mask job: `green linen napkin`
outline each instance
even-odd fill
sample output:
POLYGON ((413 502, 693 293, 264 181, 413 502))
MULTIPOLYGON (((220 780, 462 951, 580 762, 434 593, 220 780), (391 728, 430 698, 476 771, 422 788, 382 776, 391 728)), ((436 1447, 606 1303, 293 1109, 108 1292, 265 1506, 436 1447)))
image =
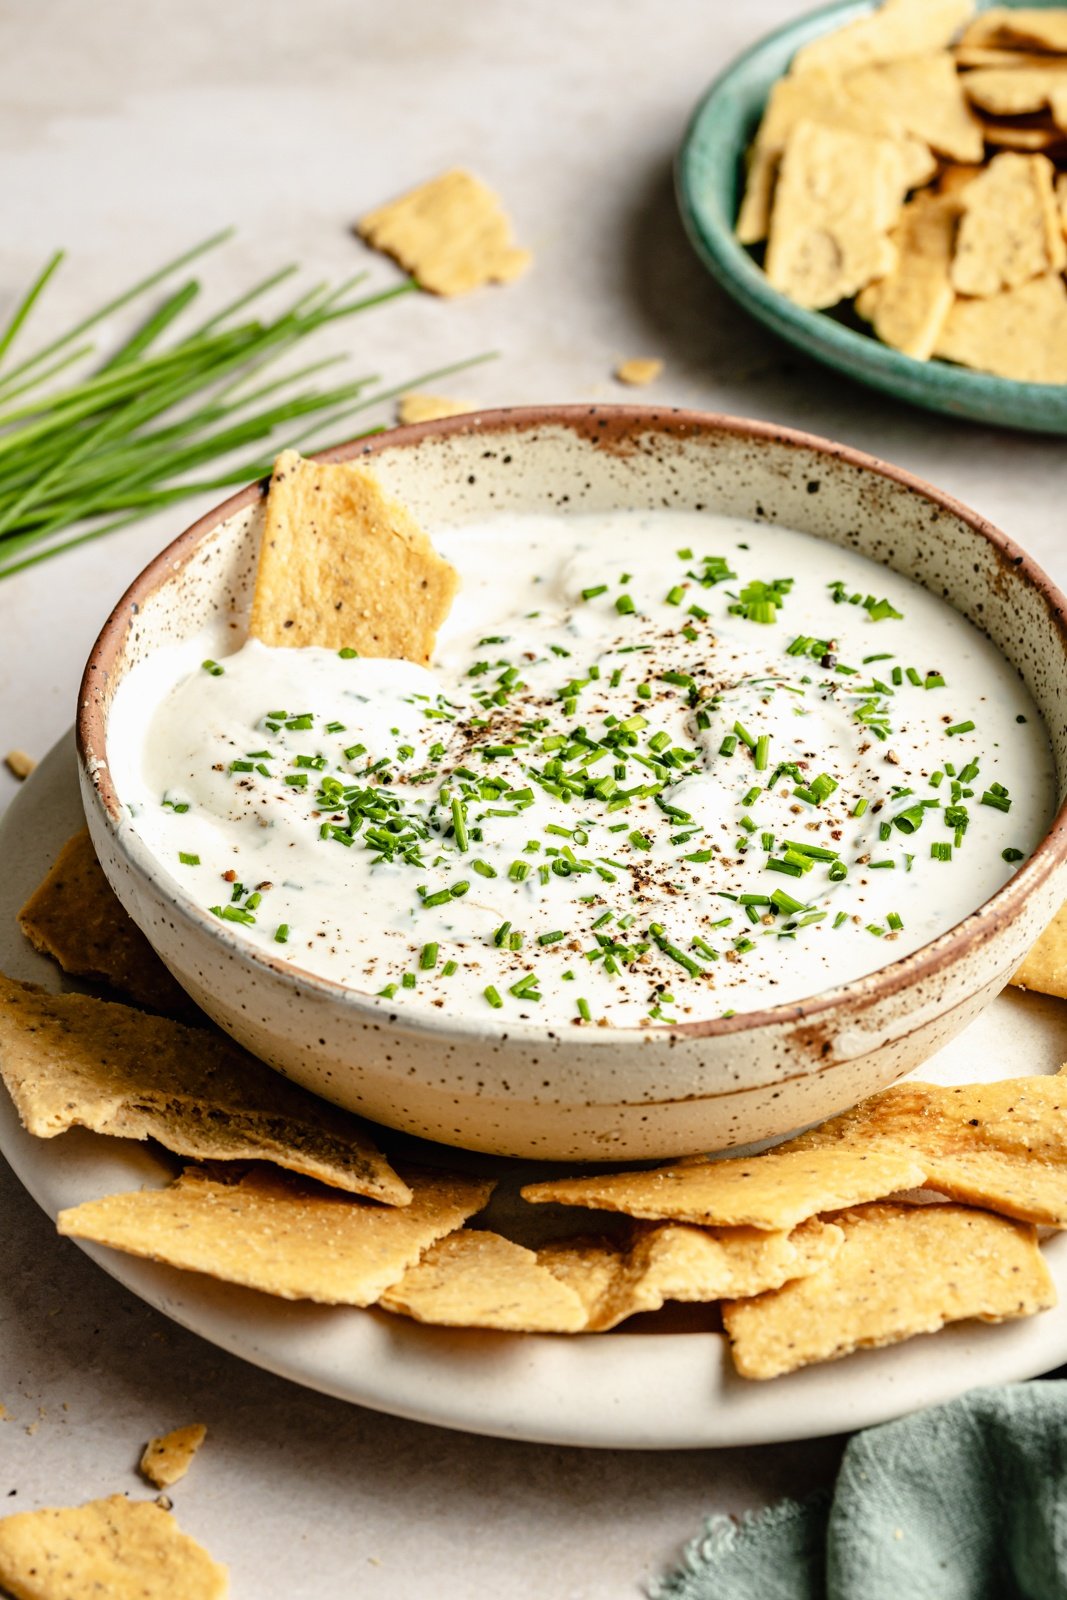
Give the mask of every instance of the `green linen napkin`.
POLYGON ((741 1523, 715 1516, 686 1552, 683 1567, 651 1587, 652 1600, 1067 1600, 1067 1383, 1047 1380, 970 1392, 951 1402, 858 1434, 848 1443, 833 1491, 799 1502, 786 1501, 741 1523))

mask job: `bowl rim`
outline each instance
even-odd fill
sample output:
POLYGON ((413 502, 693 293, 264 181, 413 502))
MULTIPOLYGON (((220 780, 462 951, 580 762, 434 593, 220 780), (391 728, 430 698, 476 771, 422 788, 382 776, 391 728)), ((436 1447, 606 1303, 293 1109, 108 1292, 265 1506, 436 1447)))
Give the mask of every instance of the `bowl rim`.
MULTIPOLYGON (((1010 379, 932 357, 925 362, 887 345, 874 335, 845 326, 824 311, 802 308, 773 286, 748 250, 736 239, 732 219, 722 219, 703 202, 693 178, 694 153, 722 100, 762 56, 788 40, 822 36, 844 15, 876 10, 878 0, 831 0, 763 34, 729 63, 708 86, 690 116, 675 162, 675 182, 678 204, 685 230, 697 253, 714 277, 745 309, 814 356, 859 379, 867 377, 863 369, 894 386, 890 391, 911 401, 923 391, 954 415, 977 417, 967 406, 1026 407, 1028 418, 1010 425, 1033 429, 1032 408, 1049 407, 1063 415, 1050 417, 1050 424, 1067 426, 1067 385, 1010 379)), ((1042 0, 1002 0, 1006 5, 1042 4, 1042 0)), ((1057 0, 1044 0, 1045 8, 1057 0)))
MULTIPOLYGON (((660 1027, 624 1025, 586 1031, 579 1036, 549 1022, 463 1018, 396 1008, 394 1001, 308 971, 245 942, 174 885, 157 859, 128 828, 108 769, 105 692, 128 631, 139 614, 142 603, 193 558, 201 541, 231 517, 266 498, 269 476, 245 487, 197 519, 147 563, 112 609, 90 653, 80 685, 75 733, 80 772, 109 831, 130 862, 166 893, 171 912, 252 967, 303 991, 308 990, 345 1007, 385 1015, 411 1032, 441 1037, 506 1039, 515 1034, 612 1047, 621 1040, 698 1040, 806 1022, 844 1005, 852 1008, 885 1000, 952 965, 993 929, 1016 919, 1028 899, 1067 861, 1067 794, 1034 852, 1002 886, 947 930, 914 951, 850 983, 835 986, 795 1002, 660 1027)), ((480 411, 389 430, 347 441, 307 458, 321 462, 341 462, 456 436, 495 438, 564 427, 593 445, 627 451, 650 432, 681 440, 717 434, 814 453, 894 483, 967 526, 985 540, 1000 567, 1029 586, 1043 602, 1067 660, 1067 599, 1041 567, 988 519, 916 475, 855 448, 774 423, 682 408, 642 406, 541 405, 480 411)))

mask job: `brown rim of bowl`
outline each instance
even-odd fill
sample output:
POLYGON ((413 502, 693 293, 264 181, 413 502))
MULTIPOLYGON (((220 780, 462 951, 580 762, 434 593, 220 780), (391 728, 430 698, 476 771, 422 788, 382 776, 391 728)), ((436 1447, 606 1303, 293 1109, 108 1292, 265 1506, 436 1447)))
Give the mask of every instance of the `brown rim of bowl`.
MULTIPOLYGON (((602 449, 629 454, 651 430, 678 439, 714 432, 808 450, 896 483, 967 525, 987 541, 1000 567, 1020 576, 1042 599, 1067 651, 1067 600, 1039 566, 1004 533, 973 510, 917 476, 856 449, 794 429, 756 420, 676 408, 565 405, 486 410, 404 427, 339 444, 310 458, 325 462, 343 461, 417 444, 426 438, 468 434, 517 434, 544 427, 565 427, 602 449)), ((843 1004, 856 1010, 943 970, 991 930, 1015 919, 1029 895, 1067 858, 1067 798, 1031 857, 1005 885, 945 932, 910 954, 857 980, 798 1002, 658 1029, 627 1027, 603 1030, 596 1036, 607 1042, 624 1032, 650 1039, 661 1035, 698 1038, 811 1019, 843 1004)), ((112 610, 90 653, 80 686, 76 736, 78 758, 112 826, 120 820, 121 808, 105 758, 91 758, 90 751, 106 751, 106 722, 101 684, 106 683, 130 622, 144 600, 191 558, 201 538, 230 517, 266 496, 267 478, 243 489, 198 519, 148 563, 112 610)), ((341 998, 371 1002, 381 998, 343 985, 243 944, 190 901, 176 900, 174 908, 224 943, 275 974, 341 998)), ((436 1032, 455 1026, 447 1018, 412 1016, 411 1026, 436 1032)), ((547 1024, 500 1023, 507 1033, 546 1030, 547 1024)))

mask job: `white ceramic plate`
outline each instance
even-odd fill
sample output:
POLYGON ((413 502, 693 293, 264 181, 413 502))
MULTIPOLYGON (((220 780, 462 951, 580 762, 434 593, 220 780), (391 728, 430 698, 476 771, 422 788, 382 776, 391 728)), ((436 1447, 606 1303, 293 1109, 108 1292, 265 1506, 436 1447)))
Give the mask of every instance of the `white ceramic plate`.
MULTIPOLYGON (((434 1329, 378 1312, 289 1303, 91 1245, 80 1246, 128 1289, 171 1318, 240 1357, 311 1388, 382 1411, 476 1433, 558 1444, 620 1448, 690 1448, 775 1442, 848 1431, 950 1398, 968 1387, 1035 1376, 1067 1361, 1067 1233, 1045 1246, 1064 1306, 1027 1321, 995 1327, 966 1323, 891 1350, 867 1353, 765 1384, 743 1382, 734 1374, 722 1336, 708 1331, 623 1332, 585 1337, 525 1336, 434 1329)), ((11 975, 60 988, 55 967, 30 949, 17 930, 14 916, 67 837, 82 824, 72 738, 54 748, 0 822, 0 967, 11 975)), ((0 1151, 47 1214, 101 1195, 169 1180, 170 1168, 149 1147, 75 1131, 44 1142, 23 1133, 7 1096, 0 1091, 0 1151)), ((1067 1005, 1009 991, 925 1067, 922 1076, 944 1082, 1055 1070, 1067 1056, 1067 1005)), ((73 1247, 57 1238, 56 1251, 73 1247)))

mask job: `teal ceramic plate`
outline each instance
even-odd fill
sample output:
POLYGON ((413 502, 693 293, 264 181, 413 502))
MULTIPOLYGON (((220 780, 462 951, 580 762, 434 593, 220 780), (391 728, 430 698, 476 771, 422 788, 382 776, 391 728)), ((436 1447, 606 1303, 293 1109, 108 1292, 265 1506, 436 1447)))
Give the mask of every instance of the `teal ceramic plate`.
MULTIPOLYGON (((1067 386, 1023 383, 983 374, 937 360, 921 362, 891 348, 829 314, 801 309, 772 287, 756 262, 732 232, 740 197, 744 153, 755 132, 772 85, 785 72, 795 52, 809 40, 836 29, 875 8, 868 0, 837 0, 766 37, 737 59, 712 85, 693 116, 677 162, 677 191, 683 221, 700 258, 729 294, 759 321, 811 356, 861 382, 919 406, 984 423, 1067 435, 1067 386)), ((1027 5, 1053 6, 1058 0, 1026 0, 1027 5)))

